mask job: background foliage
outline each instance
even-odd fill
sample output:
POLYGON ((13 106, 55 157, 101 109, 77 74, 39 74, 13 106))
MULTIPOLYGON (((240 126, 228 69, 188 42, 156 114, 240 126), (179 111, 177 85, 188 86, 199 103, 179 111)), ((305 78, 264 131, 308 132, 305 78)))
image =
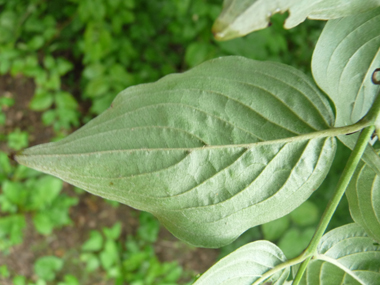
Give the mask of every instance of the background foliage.
MULTIPOLYGON (((215 42, 211 32, 211 25, 221 10, 222 1, 184 0, 166 0, 149 2, 129 0, 75 0, 53 1, 0 0, 0 76, 22 80, 30 77, 34 84, 34 96, 28 104, 28 109, 41 115, 39 123, 47 130, 52 129, 54 135, 49 139, 58 140, 106 109, 118 92, 132 85, 154 81, 169 73, 184 71, 208 59, 226 55, 241 55, 253 59, 277 61, 292 65, 310 74, 311 53, 324 23, 309 21, 291 30, 283 30, 282 25, 286 15, 274 15, 270 28, 227 42, 215 42)), ((65 272, 67 259, 57 256, 42 256, 26 266, 33 267, 34 275, 23 276, 5 264, 0 267, 0 281, 18 284, 84 284, 94 272, 103 272, 104 282, 120 284, 125 281, 131 284, 171 284, 191 282, 191 273, 186 273, 177 263, 166 263, 159 261, 155 253, 154 246, 159 229, 156 221, 149 215, 141 214, 139 223, 140 229, 132 236, 120 230, 120 224, 116 223, 112 228, 99 228, 88 234, 86 243, 76 245, 81 253, 79 262, 85 269, 80 277, 65 272)), ((23 243, 23 233, 30 222, 34 230, 47 238, 57 238, 52 234, 58 228, 72 225, 69 208, 82 202, 84 195, 64 189, 60 180, 14 164, 7 156, 10 152, 19 150, 35 142, 31 137, 41 136, 33 125, 18 127, 16 118, 10 117, 10 112, 20 96, 3 92, 0 96, 0 138, 1 142, 0 165, 0 245, 1 255, 11 254, 13 247, 23 243)), ((289 215, 267 224, 249 230, 235 242, 220 250, 220 256, 224 256, 246 242, 263 238, 276 242, 288 258, 296 256, 307 244, 335 185, 347 151, 340 145, 330 174, 321 187, 310 200, 289 215)), ((346 201, 342 202, 330 226, 334 227, 350 222, 346 201)))

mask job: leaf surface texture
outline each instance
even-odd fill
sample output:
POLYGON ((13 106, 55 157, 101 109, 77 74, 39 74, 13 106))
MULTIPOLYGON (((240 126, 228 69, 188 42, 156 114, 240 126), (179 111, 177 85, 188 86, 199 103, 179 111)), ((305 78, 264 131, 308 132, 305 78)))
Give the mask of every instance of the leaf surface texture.
POLYGON ((285 215, 300 205, 317 189, 328 171, 335 152, 335 137, 321 137, 306 139, 302 135, 329 128, 334 123, 334 116, 328 102, 307 77, 295 69, 285 65, 267 62, 259 62, 238 57, 227 57, 209 61, 185 73, 169 75, 155 83, 140 85, 126 89, 117 96, 109 109, 80 129, 61 141, 34 147, 26 150, 16 158, 20 163, 59 177, 68 182, 97 195, 124 203, 138 209, 153 213, 174 235, 196 246, 219 247, 231 242, 248 228, 271 221, 285 215))
POLYGON ((333 284, 350 284, 373 285, 380 284, 380 246, 373 241, 366 233, 363 228, 356 224, 349 224, 335 229, 323 236, 318 247, 318 253, 315 259, 310 262, 300 284, 304 285, 333 284))
POLYGON ((294 27, 303 22, 306 18, 322 20, 327 20, 339 18, 368 11, 380 6, 380 0, 225 0, 221 14, 217 19, 213 27, 213 31, 217 39, 223 40, 227 40, 243 36, 254 31, 266 28, 269 25, 271 16, 276 13, 283 13, 289 10, 289 16, 285 23, 285 28, 289 29, 294 27))
POLYGON ((368 111, 380 90, 380 86, 376 85, 372 83, 372 75, 376 68, 380 68, 380 7, 365 13, 339 19, 328 21, 318 41, 313 54, 312 63, 312 70, 314 78, 319 87, 326 92, 335 104, 336 108, 336 121, 335 126, 343 126, 355 123, 361 119, 368 111))
MULTIPOLYGON (((250 285, 258 279, 265 273, 277 265, 286 261, 286 258, 282 251, 275 245, 267 241, 257 241, 241 247, 218 262, 213 266, 196 281, 193 285, 226 285, 230 284, 239 285, 250 285)), ((271 284, 276 285, 284 284, 289 274, 290 270, 288 267, 279 271, 270 278, 271 284)))
POLYGON ((351 215, 355 222, 361 225, 372 238, 380 242, 380 178, 370 167, 362 164, 362 167, 358 168, 350 183, 346 193, 349 203, 351 215))

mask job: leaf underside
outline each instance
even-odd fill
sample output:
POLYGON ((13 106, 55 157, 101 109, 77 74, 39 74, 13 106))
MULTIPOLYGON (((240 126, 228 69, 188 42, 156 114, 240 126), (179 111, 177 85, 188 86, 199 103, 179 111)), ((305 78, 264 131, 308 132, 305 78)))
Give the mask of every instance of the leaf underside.
POLYGON ((378 8, 366 13, 355 15, 349 17, 328 21, 318 41, 313 54, 312 65, 312 70, 314 78, 319 87, 326 92, 335 104, 336 108, 336 127, 341 126, 349 125, 357 122, 367 113, 380 90, 380 86, 373 84, 371 78, 375 69, 380 67, 380 8, 378 8))
MULTIPOLYGON (((241 247, 221 260, 212 267, 197 280, 193 285, 227 285, 231 284, 238 285, 246 285, 251 284, 261 277, 263 274, 277 265, 286 261, 286 258, 282 251, 275 245, 267 241, 257 241, 241 247)), ((287 280, 290 271, 288 267, 274 274, 270 280, 274 282, 273 285, 282 284, 287 280)))
POLYGON ((262 29, 267 28, 270 22, 270 17, 276 13, 283 13, 289 10, 289 16, 285 23, 285 28, 289 29, 294 27, 303 22, 306 18, 322 20, 327 20, 339 18, 368 11, 380 6, 380 0, 301 0, 238 0, 225 0, 222 12, 216 21, 213 27, 213 31, 217 39, 222 40, 227 40, 243 36, 255 31, 262 29))
POLYGON ((351 181, 346 193, 349 203, 351 215, 355 222, 362 226, 371 237, 379 242, 380 242, 380 178, 370 167, 362 164, 357 170, 351 181))
POLYGON ((306 200, 321 183, 328 171, 335 153, 335 138, 299 139, 302 135, 329 128, 334 122, 333 113, 327 101, 306 76, 293 68, 277 63, 259 62, 238 57, 228 57, 212 60, 182 74, 169 75, 155 83, 141 85, 129 88, 119 94, 108 110, 71 135, 61 141, 34 147, 26 150, 16 157, 20 163, 61 178, 96 195, 121 202, 138 209, 153 213, 174 235, 196 246, 219 247, 231 242, 248 228, 271 221, 287 214, 306 200))
POLYGON ((323 236, 318 247, 318 253, 314 260, 310 262, 300 284, 304 285, 325 284, 358 284, 373 285, 380 284, 380 246, 373 241, 366 233, 363 228, 356 224, 349 224, 335 229, 323 236))

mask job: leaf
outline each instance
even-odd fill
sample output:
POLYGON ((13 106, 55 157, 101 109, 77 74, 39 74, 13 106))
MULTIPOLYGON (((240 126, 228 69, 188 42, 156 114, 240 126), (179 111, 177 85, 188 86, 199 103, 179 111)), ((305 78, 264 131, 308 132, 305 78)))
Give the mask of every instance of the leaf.
MULTIPOLYGON (((244 284, 251 284, 260 278, 265 273, 274 267, 286 261, 286 257, 278 247, 272 243, 267 241, 257 241, 248 244, 238 249, 219 261, 213 266, 196 281, 194 285, 232 284, 237 285, 244 284)), ((270 284, 279 285, 284 283, 289 275, 290 269, 286 268, 275 273, 270 280, 278 282, 270 284)))
POLYGON ((91 230, 89 239, 82 245, 82 251, 98 251, 102 248, 103 244, 103 237, 100 232, 96 231, 92 231, 91 230))
MULTIPOLYGON (((363 161, 370 167, 379 175, 380 173, 380 158, 376 152, 371 145, 368 145, 363 155, 362 160, 363 161)), ((353 150, 357 141, 359 135, 358 133, 356 134, 344 135, 338 136, 338 138, 344 145, 352 150, 353 150)))
POLYGON ((282 237, 278 243, 279 248, 282 250, 286 257, 290 259, 295 257, 302 253, 308 245, 312 238, 315 231, 315 227, 310 227, 303 230, 296 228, 292 228, 287 231, 282 237))
POLYGON ((317 130, 327 129, 334 121, 332 110, 327 101, 305 75, 290 67, 278 63, 259 62, 238 57, 227 57, 209 61, 185 73, 170 75, 153 84, 146 84, 129 88, 118 95, 109 109, 76 132, 61 141, 31 148, 16 157, 20 163, 59 177, 94 194, 124 203, 138 209, 152 213, 176 236, 194 245, 208 247, 218 247, 228 244, 249 228, 284 216, 304 202, 322 182, 331 164, 336 148, 335 138, 309 135, 317 130))
POLYGON ((301 227, 303 226, 307 226, 312 225, 318 222, 320 217, 319 214, 318 208, 315 204, 310 201, 306 201, 302 204, 296 209, 290 213, 290 216, 294 223, 301 227))
POLYGON ((34 265, 34 270, 37 275, 42 279, 49 281, 53 281, 55 277, 57 272, 58 272, 62 269, 63 265, 63 260, 57 257, 53 256, 45 256, 38 259, 37 260, 34 265))
POLYGON ((37 180, 34 186, 34 192, 30 196, 31 201, 29 203, 28 208, 35 210, 44 209, 50 206, 57 197, 61 191, 63 185, 62 181, 54 177, 48 176, 43 176, 37 180))
POLYGON ((286 231, 289 228, 290 224, 290 220, 289 216, 285 216, 281 218, 262 225, 262 229, 263 235, 266 240, 275 241, 281 237, 286 231))
POLYGON ((347 189, 346 193, 348 200, 351 215, 355 222, 362 226, 373 239, 380 241, 380 180, 378 175, 368 166, 362 163, 362 166, 358 168, 347 189))
POLYGON ((33 223, 38 233, 45 235, 50 235, 52 232, 54 228, 54 224, 52 222, 50 217, 48 216, 43 212, 42 213, 38 212, 33 217, 33 223))
POLYGON ((215 37, 219 40, 227 40, 243 36, 257 30, 267 28, 270 22, 270 17, 276 13, 283 13, 289 10, 289 16, 284 25, 287 29, 293 28, 302 22, 307 18, 312 19, 326 20, 339 18, 368 11, 380 6, 380 0, 369 0, 365 1, 361 0, 301 0, 242 0, 236 1, 234 0, 225 0, 223 6, 222 12, 215 22, 213 29, 215 37))
POLYGON ((334 103, 336 107, 336 119, 335 126, 342 126, 349 125, 358 121, 366 114, 380 90, 380 86, 374 85, 371 80, 372 74, 380 65, 380 7, 369 12, 335 20, 328 21, 318 41, 313 54, 312 65, 313 76, 319 87, 327 93, 334 103))
POLYGON ((379 270, 380 264, 380 245, 374 245, 373 240, 367 236, 363 228, 356 224, 349 224, 333 230, 323 236, 318 247, 318 253, 315 258, 309 264, 300 284, 361 284, 369 285, 376 284, 380 284, 380 274, 379 270))

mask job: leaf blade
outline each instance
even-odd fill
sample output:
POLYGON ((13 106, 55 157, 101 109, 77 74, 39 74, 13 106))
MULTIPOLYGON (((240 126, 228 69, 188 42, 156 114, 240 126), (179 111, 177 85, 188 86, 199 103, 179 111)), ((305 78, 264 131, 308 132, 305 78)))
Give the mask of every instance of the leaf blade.
POLYGON ((350 211, 351 215, 355 222, 362 226, 371 237, 379 242, 380 242, 380 210, 379 206, 380 202, 380 192, 379 177, 369 166, 361 164, 363 165, 356 172, 350 183, 346 193, 349 203, 350 211))
POLYGON ((92 193, 127 204, 135 208, 153 213, 174 235, 197 246, 218 247, 229 243, 250 227, 273 220, 287 214, 306 200, 319 185, 327 173, 335 152, 335 139, 330 137, 300 139, 300 135, 328 128, 335 120, 327 101, 306 76, 292 68, 279 64, 258 62, 238 57, 228 57, 210 61, 183 74, 169 76, 155 83, 129 88, 118 95, 110 109, 62 141, 31 148, 16 157, 18 161, 31 167, 50 173, 92 193))
MULTIPOLYGON (((251 284, 261 277, 266 272, 278 265, 286 261, 286 257, 278 247, 267 241, 257 241, 241 247, 218 262, 213 266, 196 281, 193 285, 214 284, 251 284)), ((279 285, 286 281, 291 269, 287 268, 278 272, 277 272, 271 281, 279 281, 275 283, 279 285)))
POLYGON ((335 126, 342 126, 355 123, 363 117, 368 111, 380 89, 380 87, 373 84, 371 79, 373 71, 380 65, 380 32, 377 28, 380 24, 380 7, 369 12, 340 19, 328 21, 318 41, 313 54, 312 63, 312 70, 314 78, 319 87, 326 92, 335 104, 337 115, 335 126))
POLYGON ((380 6, 380 1, 376 0, 365 1, 357 0, 353 0, 349 1, 345 0, 324 0, 314 1, 308 0, 300 1, 292 0, 282 1, 274 0, 270 1, 262 0, 242 0, 238 1, 230 0, 225 0, 223 6, 223 11, 217 19, 213 27, 213 31, 217 40, 227 40, 243 36, 255 31, 268 27, 271 15, 277 13, 282 13, 289 11, 290 14, 285 23, 285 28, 289 29, 294 27, 303 22, 306 18, 324 20, 334 19, 365 12, 380 6))
POLYGON ((374 244, 373 240, 365 232, 363 228, 358 225, 353 223, 334 229, 323 236, 319 244, 316 259, 310 262, 302 279, 301 284, 377 284, 380 280, 380 273, 377 271, 380 263, 380 247, 374 244))

